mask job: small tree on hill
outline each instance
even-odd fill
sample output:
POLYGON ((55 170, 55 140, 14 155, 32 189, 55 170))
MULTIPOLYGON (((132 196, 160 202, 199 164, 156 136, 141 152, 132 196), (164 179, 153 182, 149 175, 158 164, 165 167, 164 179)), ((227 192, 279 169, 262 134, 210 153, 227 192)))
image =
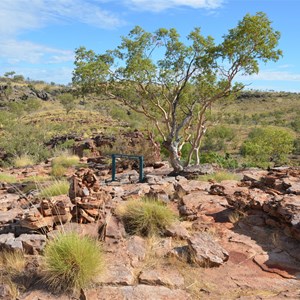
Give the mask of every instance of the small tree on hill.
POLYGON ((74 97, 71 93, 66 93, 59 96, 59 98, 60 102, 64 108, 67 114, 74 109, 75 109, 76 105, 74 97))
POLYGON ((187 142, 190 146, 185 165, 200 162, 200 145, 207 128, 207 111, 216 101, 227 100, 243 88, 242 84, 234 84, 233 81, 237 74, 250 75, 259 71, 259 62, 277 61, 281 55, 281 51, 277 49, 280 33, 272 29, 271 23, 264 13, 260 12, 252 16, 248 14, 239 22, 237 26, 224 35, 222 43, 216 45, 212 37, 204 37, 199 28, 194 29, 188 36, 186 42, 182 42, 176 29, 169 30, 162 28, 153 33, 147 32, 137 25, 126 37, 122 37, 122 41, 119 47, 112 51, 108 51, 103 55, 96 55, 92 50, 87 51, 83 46, 76 50, 75 65, 73 83, 82 93, 91 92, 100 92, 123 102, 135 111, 143 114, 153 122, 169 154, 170 160, 175 172, 180 172, 184 167, 180 160, 180 151, 187 142))

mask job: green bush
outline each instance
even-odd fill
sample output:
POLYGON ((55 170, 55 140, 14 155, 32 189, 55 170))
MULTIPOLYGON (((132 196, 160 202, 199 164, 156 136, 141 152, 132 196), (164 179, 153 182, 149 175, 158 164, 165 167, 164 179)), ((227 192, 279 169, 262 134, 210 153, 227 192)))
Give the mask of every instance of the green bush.
POLYGON ((74 96, 70 93, 66 93, 59 96, 59 98, 60 102, 64 108, 67 114, 71 111, 75 109, 76 105, 74 96))
POLYGON ((200 159, 200 163, 214 163, 218 165, 219 167, 229 169, 233 169, 238 168, 239 165, 237 160, 233 158, 227 153, 224 156, 219 154, 215 152, 209 152, 207 153, 202 153, 200 159))
POLYGON ((247 139, 241 147, 241 154, 245 157, 247 162, 253 165, 260 167, 267 167, 273 164, 277 165, 281 165, 288 162, 288 155, 292 153, 294 145, 294 134, 290 130, 281 128, 271 127, 267 127, 263 128, 256 128, 251 131, 247 139))
POLYGON ((163 202, 159 201, 149 198, 144 198, 140 200, 131 200, 122 205, 117 208, 116 213, 122 220, 125 226, 126 231, 131 234, 138 234, 143 236, 147 236, 163 234, 165 227, 169 225, 176 219, 175 215, 163 202))
POLYGON ((223 125, 219 125, 208 130, 206 134, 204 139, 204 143, 202 149, 206 150, 215 151, 219 151, 224 150, 225 152, 227 148, 227 144, 228 144, 234 139, 235 135, 235 133, 233 129, 229 127, 223 125))
POLYGON ((33 126, 32 124, 27 124, 20 121, 18 122, 11 120, 10 124, 6 124, 3 137, 0 140, 0 147, 11 157, 22 156, 26 154, 34 158, 37 163, 44 160, 50 156, 50 151, 46 148, 45 143, 47 139, 48 132, 46 128, 33 126))
POLYGON ((90 284, 95 277, 102 271, 103 267, 102 251, 98 242, 89 237, 85 236, 81 237, 75 233, 69 233, 67 234, 60 234, 54 239, 48 242, 44 251, 44 267, 45 281, 56 291, 68 291, 73 292, 85 287, 90 284))

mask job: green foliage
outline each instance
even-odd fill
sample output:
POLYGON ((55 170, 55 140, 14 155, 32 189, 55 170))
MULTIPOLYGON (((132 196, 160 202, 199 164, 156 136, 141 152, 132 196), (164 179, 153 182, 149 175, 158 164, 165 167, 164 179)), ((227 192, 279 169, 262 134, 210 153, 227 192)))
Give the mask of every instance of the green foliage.
POLYGON ((158 234, 163 234, 166 226, 170 225, 176 218, 173 212, 163 203, 159 201, 149 198, 144 198, 141 200, 131 200, 122 205, 118 205, 116 212, 118 216, 120 216, 125 225, 126 231, 132 234, 137 234, 145 236, 157 235, 158 234))
POLYGON ((68 194, 69 188, 69 183, 65 180, 57 180, 55 181, 46 187, 42 188, 40 192, 40 196, 43 197, 51 197, 55 196, 64 195, 68 194))
POLYGON ((241 154, 245 157, 247 162, 253 165, 261 167, 266 167, 271 165, 271 163, 277 165, 281 165, 288 162, 288 156, 293 150, 293 145, 295 137, 293 133, 287 129, 272 127, 266 127, 264 128, 256 128, 251 131, 247 139, 243 144, 241 148, 241 154))
POLYGON ((71 292, 78 291, 90 284, 93 280, 103 269, 103 261, 101 248, 97 241, 85 236, 82 237, 75 233, 69 233, 65 234, 61 234, 52 240, 49 241, 45 247, 44 254, 45 281, 56 291, 66 291, 71 292))
POLYGON ((230 156, 230 154, 226 153, 224 156, 219 154, 215 152, 209 152, 207 153, 202 153, 200 159, 201 163, 214 163, 218 165, 220 167, 228 169, 234 169, 238 167, 238 161, 230 156))
POLYGON ((226 151, 227 149, 227 144, 234 140, 235 134, 234 130, 230 127, 228 127, 224 125, 219 125, 208 130, 205 136, 204 142, 202 148, 202 150, 211 151, 222 151, 220 150, 226 151))
POLYGON ((70 93, 65 93, 59 96, 59 98, 60 102, 64 108, 67 114, 71 111, 75 109, 76 105, 75 99, 73 95, 70 93))
POLYGON ((295 119, 291 122, 291 126, 295 131, 300 133, 300 113, 298 113, 295 119))
POLYGON ((11 77, 15 75, 17 73, 14 71, 9 71, 11 72, 6 72, 5 71, 4 76, 8 78, 9 77, 11 77))
POLYGON ((28 155, 32 157, 38 162, 42 161, 49 157, 49 151, 44 144, 47 139, 48 132, 47 129, 40 126, 37 127, 30 124, 25 123, 21 121, 17 122, 13 120, 10 121, 5 128, 4 136, 0 139, 0 146, 9 156, 14 157, 19 156, 28 155))
POLYGON ((95 52, 91 50, 88 50, 84 47, 80 47, 75 50, 75 69, 73 72, 73 76, 72 80, 73 84, 77 89, 78 96, 79 95, 85 96, 88 92, 98 92, 103 90, 103 84, 105 89, 105 87, 107 76, 109 71, 109 67, 112 63, 112 59, 109 54, 99 55, 95 54, 95 52))
POLYGON ((241 180, 241 176, 237 174, 225 171, 221 171, 212 174, 206 175, 202 175, 198 177, 198 180, 205 181, 214 181, 219 183, 225 180, 241 180))
POLYGON ((199 157, 200 145, 209 121, 206 113, 209 108, 218 101, 226 101, 232 98, 243 86, 238 83, 234 84, 233 81, 237 74, 247 75, 259 72, 259 62, 277 61, 281 55, 281 51, 277 49, 280 34, 271 27, 271 23, 264 13, 260 12, 252 16, 248 14, 232 29, 223 37, 223 41, 218 46, 212 37, 202 35, 199 27, 194 29, 183 42, 175 28, 168 29, 160 28, 153 33, 148 32, 138 26, 132 29, 127 36, 122 37, 120 45, 114 50, 110 50, 102 55, 98 55, 91 51, 81 47, 75 51, 75 69, 73 73, 73 83, 80 94, 85 95, 90 92, 104 94, 108 97, 122 101, 133 110, 144 115, 153 123, 161 137, 163 146, 167 149, 171 163, 176 172, 182 170, 182 166, 179 160, 179 150, 184 142, 191 145, 189 152, 186 159, 186 164, 190 164, 194 155, 194 162, 199 164, 199 157))

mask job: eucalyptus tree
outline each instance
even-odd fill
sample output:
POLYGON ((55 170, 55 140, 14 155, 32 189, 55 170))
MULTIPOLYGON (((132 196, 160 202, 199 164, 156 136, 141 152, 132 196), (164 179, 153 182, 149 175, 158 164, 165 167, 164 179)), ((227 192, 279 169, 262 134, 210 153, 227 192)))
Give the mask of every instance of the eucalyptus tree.
POLYGON ((265 13, 259 12, 254 15, 247 14, 236 26, 223 36, 221 43, 217 44, 211 36, 204 37, 201 33, 200 28, 195 28, 183 41, 175 28, 169 29, 161 28, 153 33, 148 32, 138 26, 132 29, 127 36, 122 37, 120 45, 115 50, 110 50, 102 55, 97 55, 92 51, 82 47, 76 50, 76 56, 73 83, 83 92, 100 92, 123 102, 135 111, 143 114, 152 121, 163 141, 163 145, 168 151, 171 163, 176 173, 182 171, 184 166, 192 163, 199 164, 199 155, 201 142, 207 128, 207 110, 211 108, 214 103, 227 100, 243 88, 242 84, 234 82, 238 74, 247 75, 258 73, 260 62, 277 61, 282 54, 281 50, 277 49, 280 33, 272 28, 271 23, 265 13), (183 164, 180 157, 180 150, 187 142, 191 146, 186 160, 183 164))

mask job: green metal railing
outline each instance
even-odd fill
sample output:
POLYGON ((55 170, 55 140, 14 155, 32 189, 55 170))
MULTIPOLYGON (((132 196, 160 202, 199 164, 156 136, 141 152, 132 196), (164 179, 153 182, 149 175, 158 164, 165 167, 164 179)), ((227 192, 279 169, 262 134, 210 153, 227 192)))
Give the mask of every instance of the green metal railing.
POLYGON ((112 154, 112 181, 116 181, 116 158, 120 158, 137 159, 139 162, 139 182, 143 182, 144 178, 144 172, 143 168, 144 162, 144 157, 142 156, 134 155, 116 154, 112 154))

